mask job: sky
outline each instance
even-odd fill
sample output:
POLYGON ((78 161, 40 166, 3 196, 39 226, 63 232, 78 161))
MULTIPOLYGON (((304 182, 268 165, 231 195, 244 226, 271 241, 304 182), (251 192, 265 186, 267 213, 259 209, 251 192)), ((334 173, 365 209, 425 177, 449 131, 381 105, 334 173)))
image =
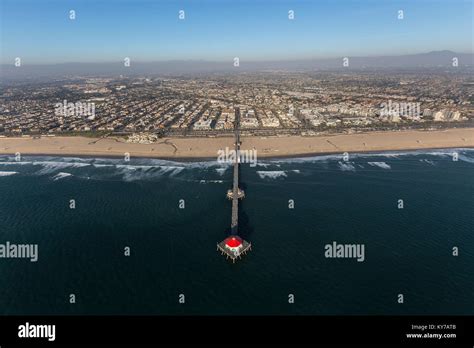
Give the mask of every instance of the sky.
POLYGON ((0 0, 0 64, 13 64, 15 57, 21 57, 23 64, 44 64, 72 62, 104 62, 123 61, 125 56, 134 61, 192 60, 231 61, 236 57, 242 60, 267 61, 356 56, 402 55, 440 50, 450 50, 463 53, 473 52, 473 0, 219 0, 0 0), (76 20, 69 19, 69 10, 75 10, 76 20), (185 20, 178 19, 180 9, 185 11, 185 20), (290 20, 287 13, 294 10, 294 19, 290 20), (403 19, 398 19, 399 10, 403 11, 403 19))

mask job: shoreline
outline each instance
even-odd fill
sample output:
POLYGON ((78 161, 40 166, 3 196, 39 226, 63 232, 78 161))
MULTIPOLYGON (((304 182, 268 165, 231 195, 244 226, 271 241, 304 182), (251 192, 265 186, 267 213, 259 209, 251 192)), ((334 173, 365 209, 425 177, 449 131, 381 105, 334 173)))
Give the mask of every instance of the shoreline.
MULTIPOLYGON (((273 159, 292 158, 299 158, 347 153, 378 153, 398 151, 408 151, 459 148, 474 148, 474 128, 456 128, 452 129, 425 131, 393 131, 347 134, 312 136, 242 137, 242 150, 257 150, 257 158, 273 159)), ((174 161, 205 161, 217 159, 218 151, 226 148, 233 149, 233 137, 207 138, 162 138, 159 142, 151 144, 136 144, 119 141, 115 138, 55 137, 37 138, 0 138, 0 155, 8 155, 13 156, 18 152, 23 156, 51 156, 97 158, 123 158, 125 153, 129 153, 131 158, 141 158, 160 159, 174 161)))
MULTIPOLYGON (((474 146, 472 147, 446 147, 424 148, 396 149, 376 151, 356 151, 348 152, 349 154, 364 155, 368 154, 379 155, 390 154, 396 152, 405 152, 409 153, 426 150, 426 151, 435 150, 449 150, 453 149, 466 150, 474 150, 474 146)), ((108 155, 73 154, 39 153, 22 153, 21 156, 38 157, 51 157, 70 158, 93 159, 118 159, 123 158, 123 156, 106 154, 108 155)), ((138 155, 134 156, 131 156, 131 161, 133 158, 138 159, 151 159, 186 163, 193 162, 216 161, 216 157, 152 157, 143 155, 138 155)), ((270 160, 297 159, 301 158, 302 159, 321 156, 328 156, 338 154, 343 154, 340 152, 319 152, 317 153, 311 153, 287 155, 275 156, 259 156, 263 159, 270 160)), ((14 156, 14 154, 8 154, 0 153, 0 156, 14 156)))

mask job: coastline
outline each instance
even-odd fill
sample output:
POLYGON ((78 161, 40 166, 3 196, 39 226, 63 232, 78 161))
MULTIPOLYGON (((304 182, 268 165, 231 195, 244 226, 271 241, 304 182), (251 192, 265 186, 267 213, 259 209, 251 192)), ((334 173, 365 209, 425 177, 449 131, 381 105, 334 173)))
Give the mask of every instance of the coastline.
MULTIPOLYGON (((349 134, 327 135, 306 137, 300 136, 254 137, 242 137, 242 150, 257 150, 257 156, 261 158, 285 158, 306 157, 339 153, 369 153, 399 151, 407 151, 429 149, 474 148, 474 128, 458 128, 452 129, 425 131, 392 131, 349 134)), ((228 148, 233 149, 233 137, 203 138, 164 138, 153 144, 135 144, 112 138, 60 137, 56 137, 29 138, 22 137, 16 138, 0 138, 0 155, 14 155, 18 152, 22 155, 65 156, 123 158, 125 153, 129 153, 130 157, 151 158, 186 161, 212 160, 217 158, 218 150, 228 148)))

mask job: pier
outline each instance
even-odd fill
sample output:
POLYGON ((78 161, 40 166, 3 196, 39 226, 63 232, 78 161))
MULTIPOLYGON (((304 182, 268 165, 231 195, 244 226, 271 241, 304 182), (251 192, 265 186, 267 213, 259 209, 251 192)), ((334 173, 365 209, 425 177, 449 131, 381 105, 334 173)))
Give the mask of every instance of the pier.
POLYGON ((245 195, 244 191, 239 188, 239 182, 240 144, 241 146, 240 137, 240 111, 237 107, 235 110, 234 134, 235 142, 235 154, 236 152, 235 160, 233 164, 233 184, 232 189, 227 192, 227 198, 232 200, 231 231, 230 236, 221 242, 217 244, 217 250, 234 262, 239 259, 249 251, 251 250, 251 244, 238 236, 238 219, 239 199, 243 199, 245 195))

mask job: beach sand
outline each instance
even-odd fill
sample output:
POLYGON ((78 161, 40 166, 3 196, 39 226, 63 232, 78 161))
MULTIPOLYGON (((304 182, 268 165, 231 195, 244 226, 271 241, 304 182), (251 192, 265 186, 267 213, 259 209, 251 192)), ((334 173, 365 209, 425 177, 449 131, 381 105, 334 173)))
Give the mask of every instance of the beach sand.
MULTIPOLYGON (((375 132, 344 135, 302 137, 302 136, 254 137, 242 137, 242 150, 257 149, 257 157, 267 157, 294 156, 327 153, 360 152, 371 152, 395 150, 409 150, 435 148, 461 148, 474 147, 474 128, 462 128, 431 131, 403 131, 375 132)), ((0 138, 0 154, 13 155, 18 152, 24 155, 57 155, 70 156, 74 155, 91 156, 123 157, 127 152, 132 157, 174 158, 217 158, 218 150, 228 148, 233 149, 233 137, 199 138, 164 138, 153 144, 131 144, 120 138, 109 138, 97 139, 85 137, 57 137, 32 138, 28 137, 8 138, 0 138)))

